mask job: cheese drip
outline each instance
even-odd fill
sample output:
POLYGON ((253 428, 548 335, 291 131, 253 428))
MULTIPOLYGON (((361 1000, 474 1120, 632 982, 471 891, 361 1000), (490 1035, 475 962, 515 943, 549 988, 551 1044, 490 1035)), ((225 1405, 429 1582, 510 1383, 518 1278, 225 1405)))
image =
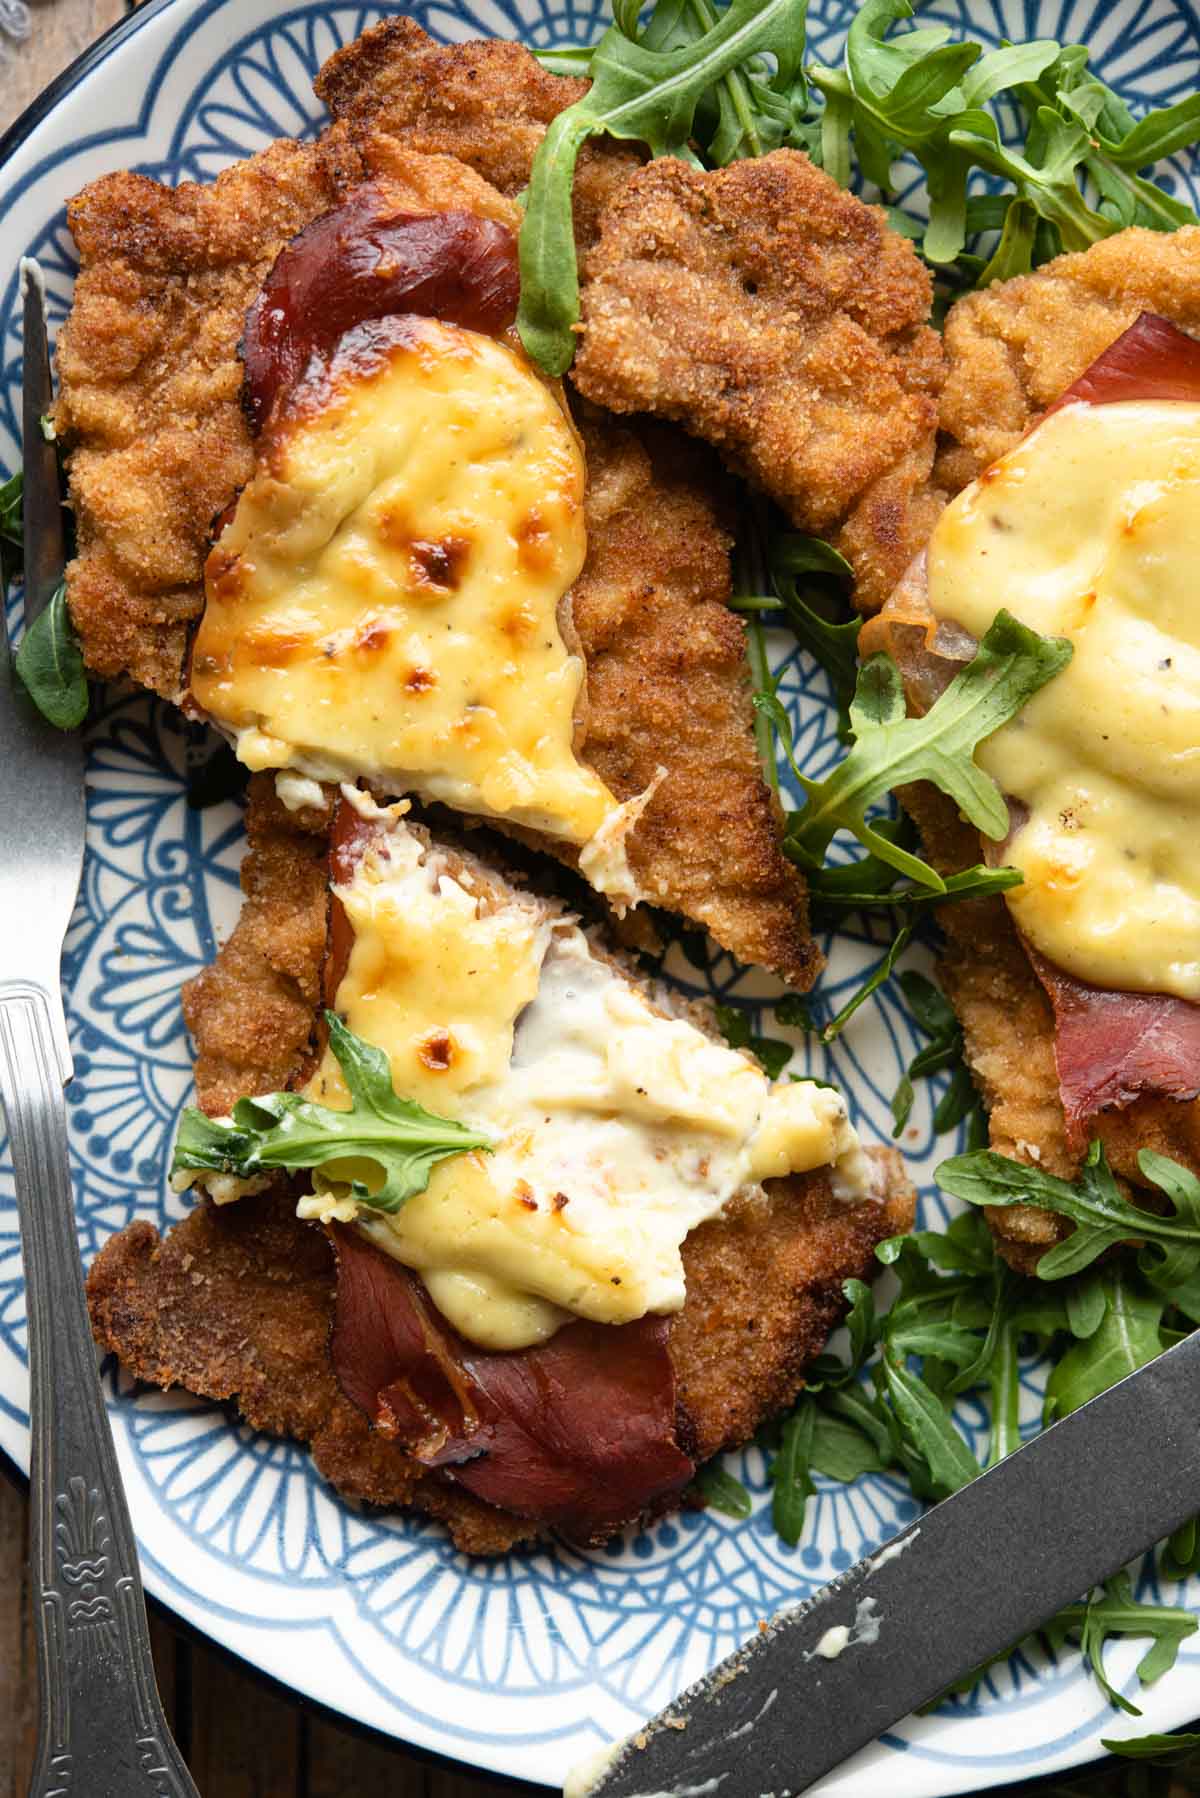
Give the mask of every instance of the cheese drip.
POLYGON ((980 638, 1003 606, 1040 633, 1070 637, 1075 649, 1071 663, 981 748, 977 760, 1024 810, 1003 859, 1021 869, 1025 883, 1005 895, 1024 936, 1059 968, 1102 989, 1163 992, 1200 1001, 1200 610, 1195 592, 1200 556, 1200 408, 1187 403, 1126 401, 1094 406, 1074 402, 1055 413, 948 506, 933 535, 929 559, 929 601, 939 618, 956 621, 980 638))
POLYGON ((364 776, 393 794, 411 791, 465 810, 504 818, 582 845, 621 809, 607 787, 574 756, 575 714, 585 671, 560 634, 558 607, 582 567, 585 551, 583 455, 562 404, 519 352, 494 338, 424 318, 373 367, 337 366, 320 405, 297 406, 265 442, 265 453, 207 564, 205 610, 194 645, 190 688, 196 700, 233 737, 240 759, 252 769, 285 768, 322 781, 364 776))
MULTIPOLYGON (((839 1094, 806 1081, 771 1087, 758 1065, 682 1020, 663 1016, 609 963, 596 954, 580 929, 506 889, 484 895, 469 872, 451 872, 441 852, 427 851, 393 811, 383 850, 369 849, 339 896, 353 926, 354 941, 335 1004, 352 1031, 386 1051, 396 1091, 440 1114, 460 1118, 494 1139, 493 1151, 460 1156, 435 1167, 428 1189, 392 1216, 357 1207, 334 1188, 301 1202, 301 1215, 353 1217, 378 1245, 421 1274, 437 1307, 462 1334, 492 1349, 514 1349, 545 1339, 572 1316, 616 1324, 681 1308, 686 1293, 680 1247, 689 1230, 718 1213, 735 1193, 766 1178, 832 1164, 842 1192, 856 1197, 870 1188, 870 1169, 839 1094)), ((344 1109, 349 1100, 336 1061, 327 1053, 306 1092, 324 1104, 344 1109)))

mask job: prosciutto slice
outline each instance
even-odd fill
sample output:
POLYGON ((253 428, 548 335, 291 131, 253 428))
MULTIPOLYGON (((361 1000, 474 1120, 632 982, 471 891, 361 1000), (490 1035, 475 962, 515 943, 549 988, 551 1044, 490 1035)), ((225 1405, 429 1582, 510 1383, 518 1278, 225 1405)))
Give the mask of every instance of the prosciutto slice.
POLYGON ((1055 1018, 1055 1057, 1069 1140, 1074 1147, 1082 1146, 1090 1119, 1103 1109, 1125 1107, 1144 1094, 1187 1100, 1200 1096, 1200 1006, 1170 995, 1112 991, 1095 988, 1057 968, 1022 939, 1032 965, 1051 1001, 1055 1018))
POLYGON ((331 1357, 341 1388, 378 1428, 431 1470, 436 1468, 489 1504, 549 1526, 580 1542, 601 1540, 689 1483, 695 1467, 676 1439, 674 1372, 668 1348, 669 1321, 652 1317, 618 1326, 575 1321, 539 1347, 505 1353, 483 1351, 459 1336, 434 1308, 419 1278, 348 1226, 333 1225, 338 1277, 331 1357))
POLYGON ((261 431, 281 394, 288 395, 312 369, 313 360, 326 361, 347 332, 376 321, 404 316, 434 317, 481 332, 498 333, 514 322, 519 292, 516 241, 505 225, 459 210, 420 216, 396 211, 383 184, 366 183, 296 236, 279 255, 249 313, 241 349, 245 372, 245 403, 254 431, 261 431))

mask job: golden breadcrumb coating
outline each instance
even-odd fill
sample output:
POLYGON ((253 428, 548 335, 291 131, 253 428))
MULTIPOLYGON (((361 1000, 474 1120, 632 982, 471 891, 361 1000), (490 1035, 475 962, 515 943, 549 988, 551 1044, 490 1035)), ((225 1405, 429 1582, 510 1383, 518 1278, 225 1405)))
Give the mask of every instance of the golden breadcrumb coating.
MULTIPOLYGON (((353 134, 377 128, 395 137, 404 147, 424 153, 443 152, 463 160, 506 196, 517 197, 528 184, 533 158, 550 121, 585 93, 590 83, 549 73, 523 44, 495 39, 443 45, 428 35, 409 17, 392 17, 381 22, 330 58, 317 77, 314 90, 333 116, 353 134)), ((604 138, 585 143, 578 158, 573 193, 576 240, 581 254, 594 240, 601 209, 642 161, 644 153, 635 145, 604 138)))
POLYGON ((699 923, 742 962, 767 967, 793 986, 809 988, 823 963, 808 930, 805 884, 779 848, 779 823, 755 746, 743 620, 729 609, 731 539, 722 520, 723 479, 704 452, 666 427, 645 426, 637 433, 590 412, 580 423, 587 456, 588 560, 571 596, 574 627, 587 667, 587 734, 582 755, 620 800, 631 798, 667 772, 628 843, 630 866, 649 900, 699 923))
POLYGON ((188 626, 202 608, 202 571, 214 518, 252 473, 253 455, 241 408, 241 367, 236 354, 247 310, 281 245, 335 200, 336 160, 311 146, 282 142, 223 173, 213 185, 185 184, 173 190, 142 176, 119 172, 94 182, 70 203, 67 216, 82 259, 72 309, 59 337, 57 429, 68 445, 70 496, 76 515, 79 552, 67 571, 70 608, 91 673, 107 678, 125 673, 164 696, 177 696, 188 626))
MULTIPOLYGON (((89 1299, 96 1338, 139 1378, 221 1400, 234 1399, 251 1426, 308 1442, 319 1470, 344 1494, 384 1505, 407 1505, 444 1519, 464 1552, 498 1553, 537 1534, 535 1526, 482 1504, 441 1476, 424 1472, 396 1443, 378 1436, 339 1389, 328 1354, 335 1281, 332 1255, 322 1230, 295 1219, 293 1198, 283 1181, 274 1190, 219 1208, 206 1200, 162 1238, 146 1222, 134 1222, 105 1246, 88 1275, 89 1299)), ((748 1195, 686 1239, 687 1303, 672 1328, 671 1351, 677 1374, 680 1440, 698 1460, 745 1440, 766 1416, 794 1401, 806 1367, 845 1311, 841 1285, 849 1277, 870 1278, 877 1242, 911 1225, 914 1198, 894 1151, 878 1151, 882 1199, 851 1204, 834 1199, 823 1172, 770 1183, 769 1197, 748 1195)), ((302 1075, 312 1039, 326 943, 324 872, 327 821, 317 809, 289 817, 262 776, 252 783, 243 921, 213 965, 186 988, 187 1015, 198 1040, 198 1097, 210 1112, 225 1111, 238 1096, 267 1091, 302 1075)))
POLYGON ((729 464, 774 497, 800 529, 831 537, 855 562, 862 606, 877 606, 923 541, 933 517, 927 497, 942 368, 940 339, 927 325, 931 282, 911 245, 888 227, 884 213, 847 193, 798 151, 781 151, 707 173, 674 159, 658 159, 631 176, 601 216, 599 240, 587 258, 582 299, 582 333, 573 378, 585 395, 617 412, 647 412, 676 421, 717 448, 729 464))
POLYGON ((948 371, 941 401, 941 427, 947 438, 937 461, 938 480, 951 492, 957 492, 993 461, 1010 450, 1037 417, 1145 310, 1156 312, 1191 334, 1200 334, 1200 226, 1166 233, 1130 227, 1082 252, 1064 255, 1034 272, 964 296, 949 310, 945 333, 948 371))

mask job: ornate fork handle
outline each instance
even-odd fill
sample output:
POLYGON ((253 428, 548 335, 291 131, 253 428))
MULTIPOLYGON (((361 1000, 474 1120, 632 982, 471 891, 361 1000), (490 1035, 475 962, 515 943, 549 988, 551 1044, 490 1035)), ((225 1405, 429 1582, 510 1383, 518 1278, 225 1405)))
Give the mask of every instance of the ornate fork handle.
POLYGON ((32 1562, 41 1701, 39 1750, 29 1798, 196 1798, 196 1790, 167 1727, 156 1687, 136 1548, 99 1381, 78 1251, 67 1152, 65 1113, 47 994, 33 983, 0 985, 0 1086, 14 1161, 28 1304, 32 1427, 32 1562))

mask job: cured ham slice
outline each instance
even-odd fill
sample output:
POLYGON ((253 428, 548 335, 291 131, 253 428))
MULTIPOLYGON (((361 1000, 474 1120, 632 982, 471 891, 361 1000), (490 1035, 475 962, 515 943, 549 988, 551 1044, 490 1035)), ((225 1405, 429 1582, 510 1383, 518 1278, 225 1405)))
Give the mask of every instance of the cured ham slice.
POLYGON ((516 242, 506 225, 458 210, 426 215, 397 212, 382 183, 366 183, 340 205, 315 220, 280 253, 248 315, 242 347, 246 405, 254 431, 262 430, 280 393, 289 394, 310 369, 313 358, 327 359, 345 333, 372 321, 404 315, 433 317, 482 332, 499 333, 514 321, 519 291, 516 242))
POLYGON ((1022 939, 1033 968, 1051 1000, 1055 1017, 1055 1057, 1069 1140, 1074 1147, 1082 1146, 1090 1119, 1103 1109, 1125 1107, 1144 1094, 1190 1101, 1200 1095, 1200 1005, 1169 995, 1111 991, 1095 988, 1057 968, 1022 939))
POLYGON ((1049 414, 1072 402, 1099 404, 1127 401, 1182 401, 1200 404, 1200 343, 1157 314, 1145 312, 1105 350, 1042 416, 1049 414))
POLYGON ((399 1441, 414 1458, 502 1510, 545 1524, 580 1542, 601 1540, 688 1484, 695 1465, 676 1440, 674 1372, 668 1348, 669 1320, 652 1316, 621 1326, 574 1322, 537 1347, 506 1353, 484 1352, 458 1335, 433 1307, 419 1278, 348 1226, 333 1225, 338 1277, 331 1357, 341 1388, 382 1433, 399 1441))

